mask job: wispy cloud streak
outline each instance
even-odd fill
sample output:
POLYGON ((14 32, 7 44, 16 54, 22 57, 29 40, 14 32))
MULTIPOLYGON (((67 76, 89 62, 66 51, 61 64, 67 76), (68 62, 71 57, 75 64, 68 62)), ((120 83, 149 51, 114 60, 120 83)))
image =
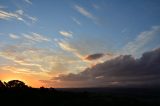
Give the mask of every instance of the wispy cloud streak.
POLYGON ((73 32, 69 31, 70 32, 64 31, 59 31, 60 34, 65 37, 72 37, 73 32))
POLYGON ((29 40, 36 41, 34 42, 39 42, 46 41, 47 42, 51 40, 43 35, 36 33, 32 32, 31 34, 22 34, 24 38, 25 38, 29 40))
POLYGON ((31 5, 32 5, 32 4, 31 0, 24 0, 25 2, 31 5))
POLYGON ((20 37, 18 35, 14 34, 10 33, 12 34, 9 34, 9 37, 13 39, 19 39, 20 37))
POLYGON ((7 20, 11 20, 15 19, 16 20, 21 21, 28 25, 30 24, 30 20, 33 24, 34 23, 38 20, 37 19, 36 17, 33 17, 23 12, 25 11, 21 10, 18 10, 14 12, 10 12, 2 10, 0 10, 0 19, 7 20))
POLYGON ((75 18, 72 17, 72 20, 78 25, 82 25, 80 21, 75 18))
POLYGON ((142 48, 146 45, 152 40, 154 39, 154 37, 158 35, 159 33, 160 35, 160 26, 153 26, 150 30, 142 32, 137 36, 138 37, 134 39, 134 41, 129 42, 123 47, 122 52, 126 54, 130 54, 134 55, 142 48))
POLYGON ((97 19, 94 15, 85 9, 85 8, 78 5, 74 5, 75 10, 77 11, 84 16, 94 21, 94 23, 97 19))

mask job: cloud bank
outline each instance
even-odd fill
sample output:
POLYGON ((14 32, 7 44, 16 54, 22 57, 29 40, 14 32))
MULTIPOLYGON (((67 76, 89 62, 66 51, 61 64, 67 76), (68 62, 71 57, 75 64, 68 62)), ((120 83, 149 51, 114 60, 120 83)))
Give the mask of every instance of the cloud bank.
POLYGON ((159 66, 160 60, 160 48, 159 48, 152 51, 144 53, 141 58, 137 59, 136 59, 130 55, 121 55, 111 60, 107 61, 106 61, 103 63, 98 64, 90 68, 88 68, 81 72, 77 74, 71 74, 73 73, 67 74, 62 74, 57 77, 53 77, 52 80, 56 86, 56 83, 60 85, 63 84, 68 84, 64 87, 70 86, 75 87, 98 87, 117 86, 139 86, 144 85, 149 86, 153 85, 160 86, 160 64, 159 66))

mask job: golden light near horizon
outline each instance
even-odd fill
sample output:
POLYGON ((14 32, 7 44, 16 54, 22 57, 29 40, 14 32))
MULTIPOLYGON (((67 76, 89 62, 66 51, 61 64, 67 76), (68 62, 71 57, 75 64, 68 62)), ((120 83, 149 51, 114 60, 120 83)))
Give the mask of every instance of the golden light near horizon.
POLYGON ((27 85, 32 87, 37 88, 41 86, 42 86, 44 85, 39 82, 41 81, 39 81, 33 77, 25 76, 21 75, 20 77, 20 75, 16 75, 8 74, 9 75, 4 74, 2 75, 0 75, 0 77, 3 82, 7 82, 13 80, 19 80, 23 82, 27 85))
POLYGON ((3 82, 8 82, 12 80, 19 80, 25 83, 25 84, 34 88, 38 88, 42 86, 43 86, 39 81, 31 79, 27 79, 29 80, 25 79, 16 77, 12 77, 8 78, 2 79, 3 82))
POLYGON ((13 76, 9 76, 1 80, 4 82, 8 82, 12 80, 19 80, 23 82, 27 85, 30 83, 26 80, 22 78, 14 76, 12 77, 13 76))
POLYGON ((28 82, 24 79, 19 77, 12 76, 14 77, 10 76, 8 77, 7 77, 4 79, 1 80, 7 82, 13 80, 19 80, 25 82, 26 83, 28 82))

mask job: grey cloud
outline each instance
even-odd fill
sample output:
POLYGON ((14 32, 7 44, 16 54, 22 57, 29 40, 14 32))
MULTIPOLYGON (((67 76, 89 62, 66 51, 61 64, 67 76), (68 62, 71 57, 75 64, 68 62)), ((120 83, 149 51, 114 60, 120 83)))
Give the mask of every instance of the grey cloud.
POLYGON ((115 58, 111 60, 107 61, 106 61, 103 63, 98 64, 91 68, 88 68, 81 72, 77 74, 60 75, 57 77, 55 77, 51 80, 58 80, 62 82, 68 82, 73 83, 69 85, 73 85, 77 87, 83 87, 81 86, 87 87, 91 87, 96 86, 101 87, 114 85, 115 86, 128 86, 151 85, 156 85, 160 86, 160 48, 159 48, 152 51, 144 53, 141 58, 137 59, 136 59, 130 55, 122 55, 115 58), (80 81, 80 85, 78 85, 79 83, 80 81))
POLYGON ((83 59, 88 60, 95 60, 100 58, 104 56, 104 54, 100 53, 96 53, 98 54, 94 54, 88 55, 83 59))

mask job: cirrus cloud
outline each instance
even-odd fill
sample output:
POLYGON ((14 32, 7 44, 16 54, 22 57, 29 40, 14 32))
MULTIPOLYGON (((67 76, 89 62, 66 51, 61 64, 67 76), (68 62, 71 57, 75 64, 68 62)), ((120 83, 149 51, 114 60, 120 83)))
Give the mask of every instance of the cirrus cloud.
POLYGON ((78 25, 82 25, 82 23, 78 20, 76 18, 72 17, 72 20, 78 25))
POLYGON ((1 10, 0 11, 0 19, 8 20, 11 19, 16 19, 22 21, 24 21, 22 17, 15 13, 5 11, 1 10))
POLYGON ((32 4, 31 0, 24 0, 25 2, 31 5, 32 5, 32 4))
POLYGON ((129 54, 131 54, 135 56, 136 55, 138 54, 136 53, 140 53, 137 51, 139 51, 145 46, 151 42, 154 38, 160 34, 160 26, 152 26, 150 30, 144 31, 139 34, 134 40, 127 43, 122 49, 122 53, 129 54))
POLYGON ((46 41, 47 42, 51 40, 49 39, 43 35, 36 33, 32 32, 31 34, 22 34, 24 37, 25 38, 29 40, 35 41, 38 42, 46 41))
POLYGON ((60 34, 65 37, 72 37, 73 32, 69 31, 70 32, 64 31, 59 31, 60 34))
POLYGON ((27 14, 22 10, 17 10, 14 12, 9 12, 4 10, 0 10, 0 19, 7 20, 16 20, 21 21, 28 25, 30 25, 30 23, 35 23, 37 20, 37 18, 29 15, 27 14))
POLYGON ((9 34, 9 37, 13 39, 19 39, 20 37, 18 35, 14 34, 10 33, 12 34, 9 34))
POLYGON ((75 10, 84 16, 90 19, 95 23, 97 23, 97 18, 90 12, 83 7, 78 5, 74 5, 75 10))

